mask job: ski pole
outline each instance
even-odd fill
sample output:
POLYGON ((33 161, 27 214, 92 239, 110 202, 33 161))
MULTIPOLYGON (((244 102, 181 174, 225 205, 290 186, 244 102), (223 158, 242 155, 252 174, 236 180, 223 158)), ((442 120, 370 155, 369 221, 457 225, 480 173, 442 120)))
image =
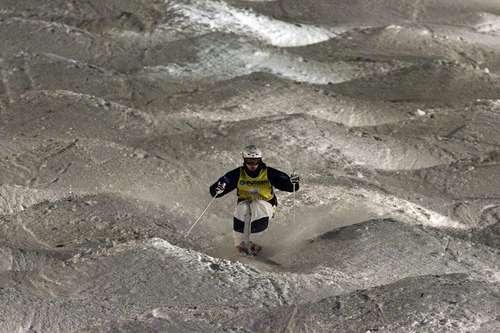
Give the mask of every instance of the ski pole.
MULTIPOLYGON (((295 225, 296 220, 295 211, 295 188, 296 184, 294 182, 293 184, 293 224, 295 225)), ((292 174, 295 174, 296 173, 295 170, 294 170, 292 174)))
POLYGON ((219 193, 216 193, 216 194, 209 203, 206 207, 202 212, 198 218, 191 227, 186 234, 185 237, 189 236, 189 234, 191 231, 195 226, 204 214, 206 211, 216 198, 219 193))

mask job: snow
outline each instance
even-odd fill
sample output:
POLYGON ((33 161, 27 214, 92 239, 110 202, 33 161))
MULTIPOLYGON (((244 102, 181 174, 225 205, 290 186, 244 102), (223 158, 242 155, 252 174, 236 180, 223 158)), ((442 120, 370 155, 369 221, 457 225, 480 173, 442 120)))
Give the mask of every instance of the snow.
POLYGON ((479 15, 481 19, 482 22, 478 23, 475 25, 475 29, 480 32, 487 33, 498 33, 500 30, 500 16, 488 13, 480 13, 479 15))
POLYGON ((242 43, 238 40, 234 40, 230 35, 222 39, 216 38, 215 40, 211 37, 201 39, 200 43, 207 47, 202 47, 197 57, 204 60, 201 62, 182 65, 175 64, 158 66, 146 68, 145 74, 152 76, 165 76, 183 80, 215 80, 220 81, 251 74, 255 72, 267 72, 288 79, 318 84, 337 83, 345 80, 344 76, 340 73, 346 71, 342 68, 338 69, 324 64, 313 62, 304 63, 300 57, 294 57, 272 49, 262 51, 258 48, 246 43, 242 43))
POLYGON ((246 10, 233 7, 224 2, 207 0, 197 1, 188 0, 184 1, 171 1, 167 0, 167 3, 175 2, 170 6, 171 10, 184 16, 184 20, 178 20, 174 22, 179 29, 193 29, 201 32, 212 31, 226 32, 244 36, 250 36, 264 41, 269 44, 281 47, 302 46, 321 42, 329 39, 335 37, 334 33, 322 28, 309 25, 295 24, 288 23, 257 14, 250 9, 246 10))
POLYGON ((499 332, 500 241, 498 236, 500 209, 500 54, 498 28, 500 8, 497 0, 417 2, 407 5, 399 1, 359 2, 311 0, 278 1, 202 0, 80 2, 23 0, 0 2, 0 296, 0 332, 438 332, 499 332), (241 164, 241 148, 254 143, 263 150, 265 163, 287 173, 298 171, 302 187, 295 193, 277 191, 279 206, 266 231, 251 238, 264 248, 257 258, 240 257, 233 245, 232 216, 236 199, 233 193, 213 201, 191 232, 187 233, 211 200, 207 187, 223 174, 241 164))

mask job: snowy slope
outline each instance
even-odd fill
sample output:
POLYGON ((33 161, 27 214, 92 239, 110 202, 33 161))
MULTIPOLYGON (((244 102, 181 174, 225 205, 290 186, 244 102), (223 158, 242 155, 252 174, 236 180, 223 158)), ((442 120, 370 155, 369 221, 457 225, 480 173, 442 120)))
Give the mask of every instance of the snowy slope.
POLYGON ((292 1, 186 0, 132 1, 0 0, 0 328, 1 332, 333 332, 498 332, 500 268, 500 151, 500 40, 499 29, 500 5, 495 1, 292 1), (207 189, 218 177, 241 164, 240 150, 251 142, 262 148, 266 164, 289 173, 299 171, 302 188, 295 194, 278 191, 278 212, 258 241, 264 248, 256 259, 241 258, 233 248, 232 215, 236 199, 232 194, 214 201, 190 234, 186 234, 211 199, 207 189))

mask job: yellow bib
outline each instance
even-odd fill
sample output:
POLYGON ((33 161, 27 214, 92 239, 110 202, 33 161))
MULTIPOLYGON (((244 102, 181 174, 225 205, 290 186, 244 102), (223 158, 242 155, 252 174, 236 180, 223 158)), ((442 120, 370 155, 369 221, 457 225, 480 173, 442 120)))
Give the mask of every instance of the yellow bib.
POLYGON ((259 199, 267 201, 271 200, 273 197, 273 193, 272 186, 268 178, 267 172, 267 168, 262 169, 259 174, 256 178, 252 178, 247 175, 243 166, 240 169, 240 175, 237 187, 238 197, 240 199, 259 199))

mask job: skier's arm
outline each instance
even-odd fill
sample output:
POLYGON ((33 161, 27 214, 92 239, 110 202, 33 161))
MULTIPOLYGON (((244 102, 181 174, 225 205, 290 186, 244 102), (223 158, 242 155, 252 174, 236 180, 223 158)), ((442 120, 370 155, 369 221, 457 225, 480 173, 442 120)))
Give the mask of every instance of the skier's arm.
POLYGON ((290 181, 290 177, 286 174, 285 173, 273 168, 268 167, 268 178, 271 183, 272 186, 280 190, 290 192, 296 191, 298 190, 300 186, 298 182, 294 184, 290 181), (294 190, 294 186, 295 184, 295 188, 294 190))
POLYGON ((215 197, 216 193, 216 190, 219 184, 220 183, 224 183, 226 184, 223 192, 218 195, 217 196, 217 197, 221 197, 228 193, 232 191, 237 187, 237 183, 239 178, 239 168, 236 169, 231 171, 227 173, 212 185, 210 186, 209 190, 212 197, 215 197))

